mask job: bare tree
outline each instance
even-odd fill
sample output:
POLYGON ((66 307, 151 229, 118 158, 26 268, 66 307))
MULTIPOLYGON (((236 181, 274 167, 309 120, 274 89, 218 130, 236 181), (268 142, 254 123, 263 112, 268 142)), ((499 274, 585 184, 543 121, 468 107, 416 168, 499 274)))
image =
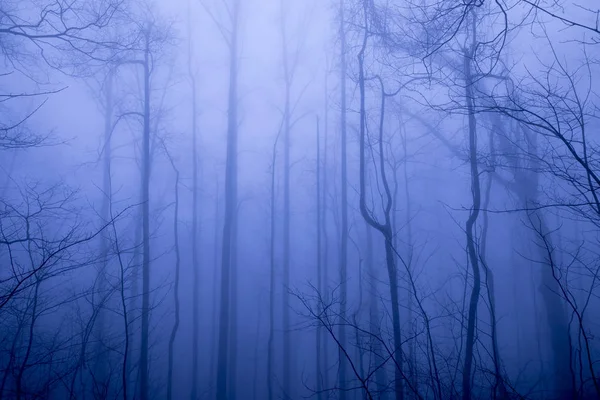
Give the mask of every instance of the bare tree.
POLYGON ((200 246, 198 231, 198 209, 199 205, 198 192, 198 147, 197 143, 198 139, 197 106, 197 92, 196 75, 192 68, 192 56, 193 58, 191 27, 191 8, 188 4, 188 57, 187 61, 188 77, 190 81, 192 100, 191 106, 192 120, 192 180, 192 251, 193 277, 192 322, 193 320, 192 341, 192 376, 191 399, 195 399, 198 397, 199 365, 200 315, 199 316, 200 298, 200 270, 198 250, 200 246))
POLYGON ((174 359, 174 346, 180 322, 180 300, 179 296, 180 270, 181 259, 180 255, 179 234, 179 188, 180 174, 173 159, 165 147, 166 152, 175 174, 175 188, 174 186, 175 199, 173 223, 173 228, 175 255, 175 260, 174 291, 173 291, 175 310, 175 320, 170 335, 168 347, 168 359, 167 382, 167 398, 170 400, 173 398, 173 381, 174 359))
POLYGON ((269 279, 269 328, 267 356, 267 365, 268 397, 271 400, 275 397, 274 389, 275 377, 274 371, 275 357, 275 347, 274 343, 275 337, 275 304, 276 282, 275 242, 276 224, 276 172, 277 150, 277 145, 282 131, 282 127, 280 127, 273 144, 271 163, 270 180, 270 224, 269 247, 270 266, 269 279))
POLYGON ((24 83, 20 87, 0 93, 1 110, 11 117, 4 120, 0 125, 0 149, 21 149, 39 146, 53 141, 50 134, 38 132, 30 126, 31 119, 44 105, 51 95, 61 92, 65 87, 47 82, 49 73, 44 71, 45 66, 62 73, 81 76, 91 73, 94 69, 115 58, 121 52, 129 48, 130 43, 124 40, 120 43, 114 40, 108 35, 123 10, 123 2, 119 0, 107 0, 98 7, 85 3, 74 5, 66 1, 41 1, 43 2, 6 0, 0 6, 2 17, 0 21, 0 57, 7 68, 0 72, 0 79, 15 79, 24 83), (27 104, 26 101, 32 101, 33 105, 30 110, 24 113, 16 108, 27 104))
POLYGON ((384 140, 383 136, 385 123, 385 110, 386 98, 395 95, 386 93, 383 81, 379 78, 381 97, 378 138, 379 148, 379 167, 380 179, 384 187, 385 199, 382 203, 384 215, 384 223, 378 222, 368 208, 366 198, 366 151, 367 129, 365 72, 364 63, 369 34, 369 17, 367 4, 363 2, 363 30, 362 45, 358 54, 358 80, 360 95, 360 197, 360 208, 361 214, 367 223, 382 234, 384 240, 386 260, 390 291, 393 331, 394 353, 398 360, 395 372, 395 398, 399 400, 404 399, 404 380, 402 368, 402 341, 400 323, 398 291, 398 282, 396 262, 396 256, 393 245, 393 234, 391 216, 392 196, 385 169, 384 140))
MULTIPOLYGON (((317 289, 322 292, 323 284, 322 232, 322 203, 321 165, 321 140, 320 121, 318 115, 316 118, 316 203, 316 212, 317 216, 316 225, 317 232, 316 239, 316 254, 317 276, 317 289)), ((318 399, 321 400, 322 392, 322 373, 323 375, 322 366, 322 343, 323 335, 322 328, 319 324, 316 331, 316 363, 315 374, 318 399)))
POLYGON ((281 13, 280 20, 280 29, 282 40, 282 59, 285 91, 284 100, 283 123, 283 145, 284 149, 283 162, 283 233, 283 259, 282 263, 283 275, 283 299, 282 304, 283 326, 283 385, 284 397, 289 398, 292 394, 291 377, 293 361, 291 336, 290 305, 289 296, 290 280, 290 255, 291 251, 290 238, 290 170, 291 166, 290 155, 291 113, 291 90, 293 82, 296 62, 289 60, 287 32, 286 28, 289 2, 282 0, 280 4, 281 13))
MULTIPOLYGON (((340 314, 342 319, 346 319, 347 295, 347 264, 348 242, 348 200, 347 187, 348 183, 347 172, 347 98, 346 90, 347 68, 346 54, 347 50, 346 37, 346 31, 345 0, 340 0, 339 7, 339 27, 340 49, 340 100, 341 112, 340 116, 341 142, 340 154, 341 164, 341 240, 339 260, 339 277, 341 289, 340 314)), ((344 326, 340 326, 339 336, 340 344, 339 359, 338 384, 340 388, 340 399, 345 400, 346 361, 341 349, 346 347, 346 334, 344 326)))
POLYGON ((231 392, 235 386, 235 371, 230 370, 228 359, 233 351, 230 347, 230 341, 236 344, 236 334, 234 327, 237 322, 232 318, 235 314, 231 312, 235 306, 235 296, 232 300, 232 291, 236 291, 235 261, 234 256, 236 244, 238 196, 238 181, 237 177, 238 165, 238 105, 239 49, 241 9, 241 0, 232 0, 223 3, 229 18, 228 22, 219 21, 205 5, 205 9, 217 26, 229 50, 229 80, 226 159, 225 182, 225 203, 223 236, 221 256, 221 276, 219 305, 220 309, 219 320, 216 395, 216 399, 235 399, 236 394, 231 392), (234 376, 228 376, 233 372, 234 376))
POLYGON ((481 89, 477 94, 483 98, 477 112, 494 112, 500 114, 493 117, 499 120, 501 116, 513 121, 511 132, 502 128, 498 137, 508 165, 513 170, 514 182, 512 186, 519 197, 519 205, 515 211, 526 212, 536 235, 534 241, 539 252, 538 259, 542 260, 540 291, 546 310, 547 323, 550 330, 550 342, 553 354, 554 382, 555 391, 566 396, 576 392, 571 365, 573 347, 568 314, 572 308, 561 287, 562 283, 555 276, 558 263, 556 257, 548 258, 548 248, 555 249, 547 214, 551 209, 562 218, 574 218, 597 227, 599 209, 596 193, 600 182, 596 175, 595 142, 588 137, 590 121, 595 119, 595 106, 591 100, 593 83, 596 71, 593 63, 587 55, 587 44, 582 43, 583 62, 581 67, 571 70, 560 56, 545 27, 541 25, 551 52, 552 64, 542 64, 543 78, 527 73, 524 77, 508 76, 504 85, 496 88, 488 94, 481 89), (558 184, 563 183, 572 190, 558 191, 545 191, 549 197, 546 201, 540 196, 544 181, 558 184), (561 82, 560 87, 554 82, 561 82))

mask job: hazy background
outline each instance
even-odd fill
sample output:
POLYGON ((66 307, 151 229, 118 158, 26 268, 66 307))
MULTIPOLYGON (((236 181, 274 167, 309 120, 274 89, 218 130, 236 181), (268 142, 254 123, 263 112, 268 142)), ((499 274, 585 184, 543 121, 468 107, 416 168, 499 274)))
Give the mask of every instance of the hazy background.
POLYGON ((0 3, 0 100, 1 130, 7 136, 31 132, 48 138, 16 149, 4 144, 0 154, 2 266, 0 286, 2 399, 168 398, 169 342, 178 302, 180 319, 172 355, 172 399, 189 398, 195 384, 198 398, 257 399, 278 398, 598 398, 598 255, 597 144, 598 5, 592 0, 582 3, 509 0, 473 2, 427 1, 202 0, 154 2, 7 0, 0 3), (230 321, 219 319, 225 198, 225 179, 228 114, 234 106, 238 113, 237 239, 230 302, 237 311, 230 321), (148 393, 140 389, 140 351, 142 184, 145 175, 149 180, 150 317, 148 393), (284 153, 285 83, 281 28, 294 74, 290 89, 290 144, 289 287, 284 282, 284 153), (360 115, 366 120, 366 207, 378 221, 384 221, 385 198, 380 159, 391 187, 390 238, 397 255, 386 256, 383 234, 368 225, 360 209, 360 115), (149 100, 150 172, 143 169, 143 71, 139 64, 121 64, 144 56, 140 33, 148 20, 166 39, 152 48, 149 100), (64 26, 83 24, 107 6, 115 15, 89 34, 104 44, 95 52, 82 54, 51 33, 62 32, 58 10, 63 10, 64 26), (230 63, 227 10, 239 5, 238 97, 229 103, 230 63), (392 305, 388 269, 392 262, 397 272, 403 355, 383 353, 379 341, 394 349, 392 305), (235 368, 228 358, 228 392, 217 386, 219 325, 234 333, 228 352, 237 349, 235 368), (467 319, 473 279, 469 240, 477 250, 481 285, 474 337, 468 337, 467 319), (106 154, 104 95, 109 68, 120 63, 114 76, 110 172, 103 167, 106 154), (347 185, 347 280, 341 281, 342 185, 347 185), (345 9, 346 109, 341 107, 340 6, 345 9), (370 33, 364 55, 365 106, 362 110, 358 64, 366 12, 370 33), (380 88, 375 76, 380 76, 388 93, 399 92, 387 98, 381 155, 379 146, 380 88), (462 382, 466 345, 471 340, 474 364, 468 397, 462 382), (193 334, 193 269, 199 270, 199 337, 193 334), (75 190, 67 204, 35 214, 40 198, 60 198, 75 190), (291 338, 291 383, 283 383, 285 334, 291 338), (480 207, 474 209, 473 164, 477 164, 480 207), (347 320, 340 319, 340 289, 347 287, 347 320), (306 304, 330 317, 330 326, 307 314, 306 304), (399 394, 394 377, 400 359, 406 387, 399 394), (347 151, 341 152, 342 112, 346 112, 347 151), (348 359, 338 351, 340 329, 345 330, 348 359), (103 188, 110 175, 110 219, 103 214, 108 198, 103 188), (193 343, 198 342, 198 376, 192 371, 193 343), (290 325, 283 324, 285 297, 290 298, 290 325), (78 237, 83 240, 55 254, 51 250, 78 237), (275 215, 271 215, 271 176, 274 167, 275 215), (175 297, 177 250, 180 256, 179 294, 175 297), (465 223, 478 210, 470 240, 465 223), (194 205, 198 213, 197 239, 192 239, 194 205), (347 157, 347 181, 342 182, 341 157, 347 157), (476 77, 465 84, 465 62, 476 77), (192 117, 197 117, 197 143, 194 149, 192 117), (269 353, 274 358, 273 374, 267 373, 269 353), (274 271, 274 297, 270 299, 271 267, 274 271), (198 159, 196 183, 193 178, 194 150, 198 159), (539 85, 547 85, 551 95, 538 94, 539 85), (340 362, 347 365, 346 376, 339 378, 340 362), (317 163, 321 198, 317 209, 317 163), (198 201, 193 205, 192 186, 197 185, 198 201), (175 244, 173 227, 176 221, 180 238, 175 244), (123 373, 123 355, 128 354, 128 369, 123 373), (195 93, 190 83, 190 70, 195 78, 195 93))

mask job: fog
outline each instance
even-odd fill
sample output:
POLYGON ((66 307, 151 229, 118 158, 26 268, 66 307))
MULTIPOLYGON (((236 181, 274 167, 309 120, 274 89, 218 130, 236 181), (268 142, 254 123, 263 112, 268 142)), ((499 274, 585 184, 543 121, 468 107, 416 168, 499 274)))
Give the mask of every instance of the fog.
POLYGON ((600 9, 596 1, 468 0, 0 0, 0 399, 238 399, 600 399, 600 197, 599 89, 600 9))

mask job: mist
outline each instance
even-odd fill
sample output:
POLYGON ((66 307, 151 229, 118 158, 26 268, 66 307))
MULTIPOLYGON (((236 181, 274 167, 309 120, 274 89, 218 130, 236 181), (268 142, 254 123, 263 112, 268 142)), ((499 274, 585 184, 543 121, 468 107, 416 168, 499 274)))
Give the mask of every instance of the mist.
POLYGON ((389 400, 428 399, 600 399, 600 142, 599 138, 600 10, 596 1, 462 0, 1 0, 0 17, 0 399, 189 399, 244 400, 248 399, 389 400))

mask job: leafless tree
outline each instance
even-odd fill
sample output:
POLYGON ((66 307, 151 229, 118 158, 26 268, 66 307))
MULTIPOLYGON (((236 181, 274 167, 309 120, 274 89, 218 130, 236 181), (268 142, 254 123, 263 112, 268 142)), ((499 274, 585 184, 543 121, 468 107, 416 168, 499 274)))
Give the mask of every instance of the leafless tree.
POLYGON ((237 296, 235 255, 236 247, 238 192, 238 132, 239 128, 238 111, 238 91, 241 23, 242 7, 240 0, 223 1, 221 5, 226 10, 227 20, 222 21, 217 18, 209 6, 203 3, 204 8, 219 30, 228 48, 229 54, 229 77, 226 156, 224 224, 221 257, 221 280, 220 284, 218 345, 216 391, 216 399, 234 399, 236 395, 234 391, 236 381, 235 376, 236 372, 231 365, 231 357, 235 354, 235 350, 231 348, 231 342, 237 347, 235 311, 237 296))

